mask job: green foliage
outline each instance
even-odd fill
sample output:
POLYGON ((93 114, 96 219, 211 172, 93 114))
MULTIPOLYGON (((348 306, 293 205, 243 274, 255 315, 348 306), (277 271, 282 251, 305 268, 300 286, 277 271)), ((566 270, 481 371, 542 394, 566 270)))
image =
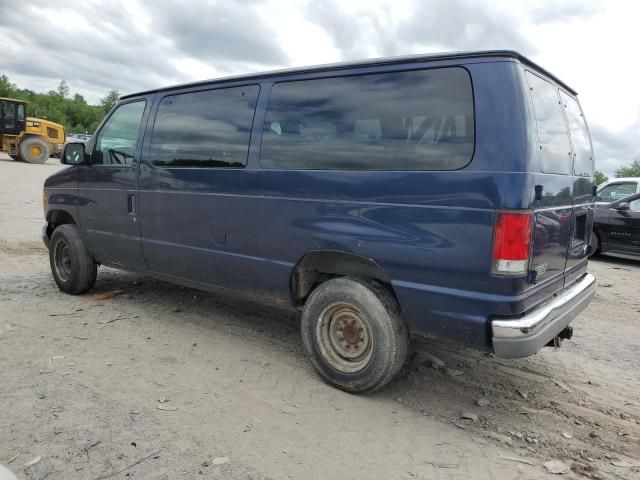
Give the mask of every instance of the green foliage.
POLYGON ((608 181, 608 177, 603 173, 599 171, 597 171, 594 173, 594 177, 596 185, 599 185, 607 181, 608 181))
POLYGON ((81 94, 71 94, 69 85, 62 79, 56 90, 45 93, 39 93, 26 89, 20 89, 5 75, 0 75, 0 97, 4 97, 27 100, 27 112, 28 116, 46 119, 63 125, 67 133, 93 133, 106 113, 102 105, 89 105, 81 94))
POLYGON ((617 169, 615 173, 616 177, 640 177, 640 160, 635 160, 631 165, 617 169))
POLYGON ((118 90, 113 89, 108 92, 105 96, 100 99, 100 104, 104 110, 105 114, 108 113, 118 100, 120 96, 120 94, 118 90))

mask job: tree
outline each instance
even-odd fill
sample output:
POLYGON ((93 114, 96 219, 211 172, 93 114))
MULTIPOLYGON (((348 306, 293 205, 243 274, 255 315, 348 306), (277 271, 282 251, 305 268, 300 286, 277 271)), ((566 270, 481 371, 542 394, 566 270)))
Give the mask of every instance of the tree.
POLYGON ((12 83, 6 75, 2 74, 0 77, 0 97, 14 97, 14 91, 16 90, 16 86, 12 83))
POLYGON ((120 96, 119 90, 111 89, 105 96, 101 98, 99 102, 102 107, 105 114, 108 113, 118 100, 120 96))
POLYGON ((608 181, 608 177, 603 173, 599 171, 597 171, 594 173, 594 177, 596 185, 599 185, 607 181, 608 181))
POLYGON ((615 173, 616 177, 640 177, 640 160, 635 160, 631 165, 617 169, 615 173))
POLYGON ((20 88, 11 82, 6 75, 0 74, 0 96, 19 99, 27 102, 27 114, 32 117, 47 119, 62 124, 68 132, 86 132, 93 133, 105 115, 102 105, 89 105, 84 98, 79 94, 72 95, 69 86, 65 81, 61 81, 57 89, 44 93, 38 93, 32 90, 20 88))
POLYGON ((66 81, 62 79, 57 88, 56 93, 60 98, 64 99, 68 97, 70 93, 70 89, 66 81))

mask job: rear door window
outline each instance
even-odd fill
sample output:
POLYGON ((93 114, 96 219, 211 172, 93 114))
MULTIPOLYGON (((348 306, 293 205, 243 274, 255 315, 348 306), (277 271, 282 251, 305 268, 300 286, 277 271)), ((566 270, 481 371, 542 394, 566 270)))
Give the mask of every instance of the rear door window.
POLYGON ((246 165, 254 113, 259 90, 257 85, 244 86, 203 91, 167 96, 160 102, 152 134, 150 149, 150 157, 153 164, 160 167, 203 168, 240 168, 246 165))
POLYGON ((589 134, 585 118, 581 109, 576 99, 561 91, 560 96, 565 110, 570 132, 574 155, 574 175, 589 176, 593 174, 594 169, 592 148, 589 134))
POLYGON ((559 96, 558 88, 535 74, 527 71, 526 74, 531 94, 538 133, 538 148, 540 152, 541 170, 546 173, 563 174, 567 175, 571 174, 572 168, 571 145, 562 105, 559 96))
POLYGON ((471 160, 474 148, 474 117, 472 87, 469 75, 465 69, 451 68, 375 74, 277 83, 272 88, 263 131, 261 151, 261 165, 265 168, 284 169, 404 170, 455 170, 466 166, 471 160))

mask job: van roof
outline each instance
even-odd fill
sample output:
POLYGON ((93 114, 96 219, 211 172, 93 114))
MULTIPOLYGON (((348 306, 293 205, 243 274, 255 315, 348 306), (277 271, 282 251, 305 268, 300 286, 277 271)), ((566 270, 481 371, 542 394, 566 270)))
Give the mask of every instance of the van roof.
POLYGON ((506 57, 513 58, 547 76, 574 95, 578 94, 562 81, 523 55, 515 51, 507 50, 489 50, 485 51, 454 52, 388 57, 303 67, 282 69, 264 72, 231 76, 176 85, 143 91, 122 96, 121 100, 140 95, 172 90, 178 88, 191 87, 216 83, 240 80, 263 79, 275 76, 336 70, 365 66, 391 65, 405 63, 413 63, 457 59, 469 59, 489 57, 506 57))

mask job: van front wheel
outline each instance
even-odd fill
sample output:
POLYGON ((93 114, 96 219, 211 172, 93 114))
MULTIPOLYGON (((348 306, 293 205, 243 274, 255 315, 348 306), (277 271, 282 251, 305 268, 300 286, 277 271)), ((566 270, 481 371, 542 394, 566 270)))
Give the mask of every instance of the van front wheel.
POLYGON ((395 299, 387 289, 376 283, 348 277, 341 277, 326 281, 315 289, 306 302, 302 317, 302 339, 304 348, 312 364, 321 377, 330 384, 348 392, 361 393, 374 391, 386 385, 398 372, 406 361, 409 343, 408 332, 395 299))
POLYGON ((89 253, 75 225, 71 224, 65 224, 57 227, 52 234, 49 245, 49 253, 51 270, 55 281, 60 290, 72 294, 78 294, 83 293, 91 289, 95 283, 97 272, 97 264, 89 253))

